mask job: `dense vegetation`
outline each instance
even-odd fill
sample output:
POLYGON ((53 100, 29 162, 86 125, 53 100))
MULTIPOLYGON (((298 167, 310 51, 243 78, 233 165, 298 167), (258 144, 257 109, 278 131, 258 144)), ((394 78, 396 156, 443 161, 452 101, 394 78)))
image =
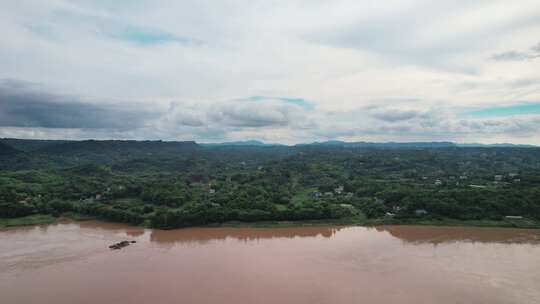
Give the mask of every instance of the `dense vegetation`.
POLYGON ((521 216, 533 220, 540 220, 540 149, 520 147, 457 147, 448 143, 392 145, 342 145, 338 143, 286 146, 199 145, 193 142, 129 141, 38 141, 5 139, 0 142, 0 218, 12 218, 40 214, 57 216, 65 213, 86 214, 115 221, 169 228, 233 221, 250 222, 258 221, 309 220, 356 218, 407 220, 501 220, 508 216, 521 216))

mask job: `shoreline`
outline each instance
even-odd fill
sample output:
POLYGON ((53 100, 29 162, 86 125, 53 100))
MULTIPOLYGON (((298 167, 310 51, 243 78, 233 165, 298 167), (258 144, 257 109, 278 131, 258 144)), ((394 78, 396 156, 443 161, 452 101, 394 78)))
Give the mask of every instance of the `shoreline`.
MULTIPOLYGON (((231 222, 217 223, 187 227, 182 227, 166 229, 161 230, 170 230, 200 227, 213 228, 218 228, 222 227, 233 228, 277 228, 300 227, 327 226, 362 226, 367 227, 384 225, 433 226, 478 227, 521 228, 519 229, 540 229, 540 221, 528 219, 514 220, 466 220, 444 219, 440 220, 426 219, 387 219, 383 218, 375 219, 366 219, 362 217, 351 218, 319 220, 279 221, 241 222, 231 222)), ((112 221, 105 219, 78 214, 66 214, 56 217, 45 214, 37 214, 28 216, 15 218, 0 218, 0 228, 18 227, 27 226, 54 224, 66 219, 75 221, 96 220, 117 223, 122 223, 112 221)), ((146 226, 140 225, 147 228, 158 229, 146 226)), ((130 225, 127 222, 122 224, 130 225)))

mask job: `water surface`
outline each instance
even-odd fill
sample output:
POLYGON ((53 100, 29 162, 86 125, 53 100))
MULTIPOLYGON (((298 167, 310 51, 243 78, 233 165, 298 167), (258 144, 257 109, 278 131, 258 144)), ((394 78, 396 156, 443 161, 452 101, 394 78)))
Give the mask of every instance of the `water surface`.
POLYGON ((540 295, 540 231, 520 229, 410 226, 274 228, 200 228, 166 231, 146 229, 116 224, 89 221, 0 230, 0 303, 93 303, 366 303, 539 303, 540 295), (137 240, 135 244, 120 250, 110 250, 108 246, 121 240, 137 240))

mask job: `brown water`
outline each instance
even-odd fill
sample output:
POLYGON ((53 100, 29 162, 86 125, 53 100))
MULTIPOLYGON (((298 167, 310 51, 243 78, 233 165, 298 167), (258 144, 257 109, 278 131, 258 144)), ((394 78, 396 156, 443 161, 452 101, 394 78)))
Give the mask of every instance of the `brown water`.
POLYGON ((161 231, 100 222, 82 222, 0 230, 0 304, 21 303, 117 303, 358 303, 540 303, 540 231, 488 228, 394 226, 370 228, 360 227, 332 228, 325 227, 264 229, 258 228, 207 228, 161 231), (120 250, 109 250, 108 245, 123 240, 134 240, 138 242, 120 250))

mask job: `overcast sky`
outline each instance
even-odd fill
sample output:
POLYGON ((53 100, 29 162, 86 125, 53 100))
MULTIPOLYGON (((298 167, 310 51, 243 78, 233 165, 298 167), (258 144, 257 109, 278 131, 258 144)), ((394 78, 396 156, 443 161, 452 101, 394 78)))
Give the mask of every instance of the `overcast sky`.
POLYGON ((180 0, 162 1, 123 0, 114 1, 18 0, 1 2, 0 16, 0 137, 83 139, 92 138, 186 140, 209 142, 253 139, 287 144, 335 139, 351 141, 445 141, 490 143, 501 142, 540 144, 540 4, 539 0, 497 1, 390 1, 335 0, 231 1, 180 0))

